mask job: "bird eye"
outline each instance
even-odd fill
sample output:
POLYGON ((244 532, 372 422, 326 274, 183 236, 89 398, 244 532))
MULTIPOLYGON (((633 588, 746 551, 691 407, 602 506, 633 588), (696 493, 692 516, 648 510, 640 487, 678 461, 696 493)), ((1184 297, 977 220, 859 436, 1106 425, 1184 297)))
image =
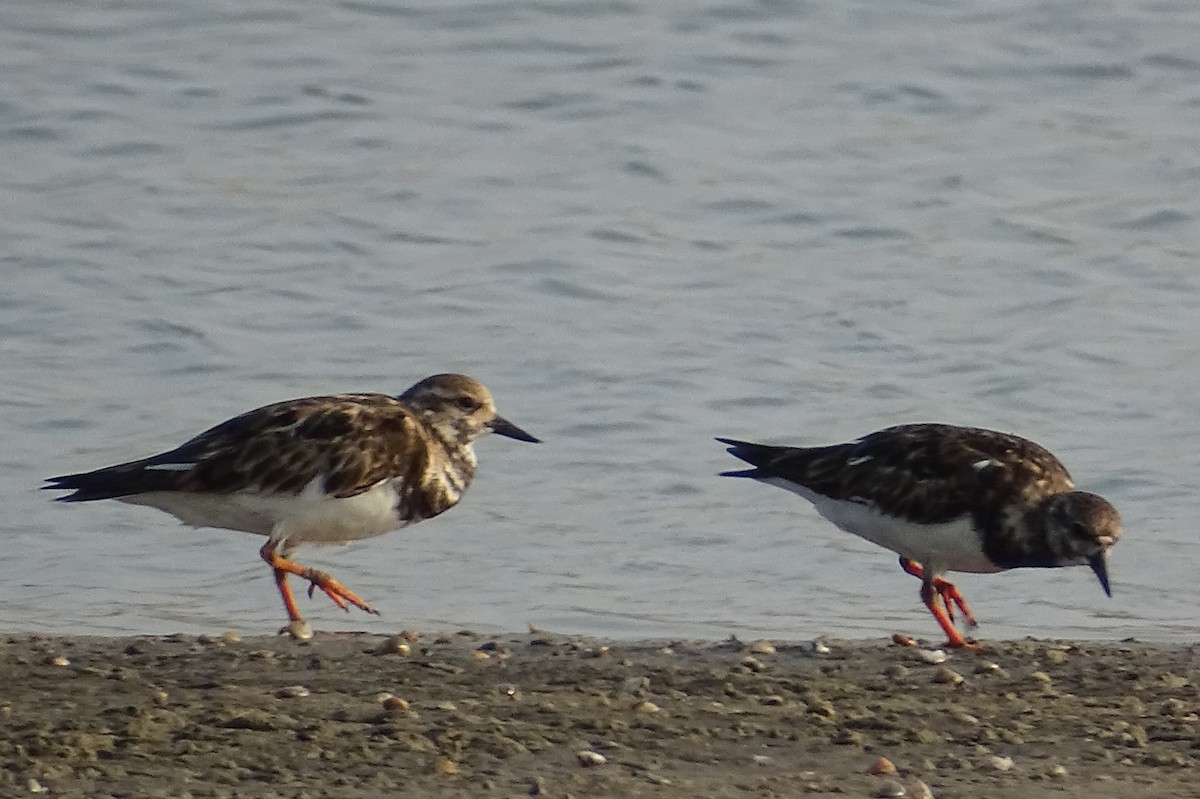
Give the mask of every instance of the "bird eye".
POLYGON ((479 408, 479 403, 474 399, 470 397, 460 397, 456 402, 457 406, 461 409, 465 411, 471 412, 479 408))

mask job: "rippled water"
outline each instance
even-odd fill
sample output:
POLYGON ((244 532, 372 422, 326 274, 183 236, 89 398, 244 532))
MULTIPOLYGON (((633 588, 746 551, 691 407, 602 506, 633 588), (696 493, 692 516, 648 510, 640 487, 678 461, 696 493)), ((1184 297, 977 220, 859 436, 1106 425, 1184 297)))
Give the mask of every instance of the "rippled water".
POLYGON ((301 560, 331 570, 385 613, 380 620, 302 599, 318 628, 390 631, 406 626, 540 627, 615 636, 871 636, 902 630, 935 637, 937 630, 893 556, 835 529, 786 492, 713 476, 736 465, 711 436, 826 444, 900 421, 938 420, 1020 431, 1058 452, 1082 486, 1111 497, 1128 526, 1111 564, 1116 597, 1106 600, 1087 569, 961 577, 986 636, 1197 637, 1200 302, 1197 178, 1200 173, 1200 7, 1186 2, 741 2, 489 2, 449 4, 137 1, 72 4, 24 1, 0 7, 0 275, 0 492, 0 629, 61 632, 273 631, 283 614, 252 536, 184 529, 159 512, 112 503, 63 507, 35 489, 43 477, 151 454, 239 411, 282 398, 345 390, 398 391, 433 371, 464 370, 490 385, 505 415, 546 440, 536 448, 496 437, 480 442, 480 475, 460 508, 412 529, 346 548, 302 549, 301 560))

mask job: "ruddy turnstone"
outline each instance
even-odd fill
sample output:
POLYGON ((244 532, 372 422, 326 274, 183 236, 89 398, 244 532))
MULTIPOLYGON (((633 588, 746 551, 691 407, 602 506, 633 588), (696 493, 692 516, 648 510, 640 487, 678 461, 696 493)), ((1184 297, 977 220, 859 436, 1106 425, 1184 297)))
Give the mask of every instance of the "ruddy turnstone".
POLYGON ((461 374, 438 374, 422 380, 397 397, 367 392, 293 399, 252 410, 209 429, 176 448, 154 456, 93 471, 50 478, 45 488, 74 490, 58 501, 75 502, 110 499, 162 509, 188 525, 244 531, 268 537, 259 554, 271 567, 291 624, 281 630, 302 639, 312 632, 300 613, 286 579, 290 573, 309 581, 309 596, 318 588, 344 611, 349 603, 372 614, 378 612, 329 574, 294 563, 288 556, 302 543, 340 543, 376 536, 440 514, 457 504, 470 483, 478 464, 471 442, 488 431, 529 443, 539 440, 498 415, 490 391, 476 380, 461 374))
POLYGON ((951 647, 972 646, 953 625, 956 606, 971 626, 976 622, 959 590, 940 575, 948 571, 989 573, 1024 567, 1053 567, 1089 564, 1106 594, 1111 595, 1106 565, 1108 552, 1122 534, 1118 511, 1101 496, 1077 490, 1064 466, 1049 451, 1028 440, 1001 432, 940 424, 907 424, 881 430, 849 443, 807 448, 762 445, 722 438, 730 453, 757 468, 722 473, 726 476, 747 477, 790 490, 810 501, 821 515, 841 528, 900 554, 900 567, 922 580, 921 598, 945 632, 951 647))

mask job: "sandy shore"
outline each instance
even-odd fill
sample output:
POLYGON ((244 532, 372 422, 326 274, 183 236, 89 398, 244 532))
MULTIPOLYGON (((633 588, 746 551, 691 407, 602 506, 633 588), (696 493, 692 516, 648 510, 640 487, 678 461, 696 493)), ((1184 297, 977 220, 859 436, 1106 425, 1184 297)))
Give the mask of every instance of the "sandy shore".
POLYGON ((301 644, 286 638, 184 637, 111 638, 8 636, 0 648, 0 795, 72 797, 320 797, 461 796, 640 797, 811 796, 1061 797, 1198 796, 1200 751, 1197 650, 1127 643, 990 642, 981 653, 938 654, 885 641, 805 643, 608 642, 539 632, 492 637, 463 632, 404 636, 322 635, 301 644))

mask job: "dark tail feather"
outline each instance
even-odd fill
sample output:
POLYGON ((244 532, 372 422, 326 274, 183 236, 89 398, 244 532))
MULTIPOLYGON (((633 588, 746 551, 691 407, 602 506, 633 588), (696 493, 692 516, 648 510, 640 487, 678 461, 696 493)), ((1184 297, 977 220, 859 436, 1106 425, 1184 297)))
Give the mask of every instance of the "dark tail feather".
POLYGON ((62 502, 82 502, 123 497, 143 493, 173 489, 177 473, 169 471, 149 470, 143 469, 144 461, 100 469, 95 471, 48 478, 43 490, 70 490, 75 492, 56 499, 62 502))
MULTIPOLYGON (((760 444, 725 438, 717 437, 717 441, 729 445, 727 451, 736 457, 752 465, 760 468, 773 461, 787 448, 760 444)), ((720 476, 759 478, 765 476, 760 469, 724 472, 720 476)))

